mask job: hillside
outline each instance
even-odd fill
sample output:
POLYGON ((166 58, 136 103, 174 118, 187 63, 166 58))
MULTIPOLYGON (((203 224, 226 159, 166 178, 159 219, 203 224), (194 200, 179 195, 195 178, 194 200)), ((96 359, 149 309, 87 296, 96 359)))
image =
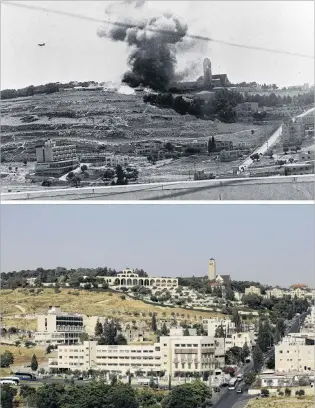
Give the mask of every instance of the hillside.
POLYGON ((61 307, 63 311, 80 313, 85 315, 94 316, 99 316, 116 317, 123 321, 130 321, 132 316, 136 316, 142 320, 150 320, 149 312, 156 313, 158 319, 169 317, 175 314, 177 320, 186 320, 189 322, 199 322, 201 319, 214 316, 214 313, 189 310, 178 308, 165 307, 147 304, 139 300, 131 299, 126 296, 126 299, 122 299, 122 294, 107 292, 95 292, 86 290, 64 289, 60 289, 60 293, 56 293, 54 289, 46 288, 39 293, 29 289, 2 290, 1 295, 3 314, 3 322, 4 326, 15 326, 27 329, 35 329, 36 325, 35 320, 35 313, 45 312, 49 306, 55 305, 61 307), (20 325, 23 321, 23 327, 20 325))
POLYGON ((255 400, 251 400, 247 406, 247 408, 314 408, 314 397, 307 397, 306 399, 288 398, 282 398, 276 397, 278 398, 274 398, 255 400))

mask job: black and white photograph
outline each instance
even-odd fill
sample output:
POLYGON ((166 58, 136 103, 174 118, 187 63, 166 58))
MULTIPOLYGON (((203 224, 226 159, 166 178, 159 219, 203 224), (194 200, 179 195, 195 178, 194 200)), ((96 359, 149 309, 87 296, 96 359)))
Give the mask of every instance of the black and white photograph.
POLYGON ((122 1, 3 1, 1 5, 1 150, 2 201, 18 200, 133 200, 189 200, 314 200, 314 1, 160 1, 126 0, 122 1))

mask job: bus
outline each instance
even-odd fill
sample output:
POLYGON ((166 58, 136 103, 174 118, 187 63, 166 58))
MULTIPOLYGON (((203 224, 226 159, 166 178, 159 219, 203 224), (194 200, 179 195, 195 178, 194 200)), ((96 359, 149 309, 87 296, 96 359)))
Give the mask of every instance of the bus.
POLYGON ((235 390, 238 383, 238 379, 237 378, 233 378, 229 381, 229 385, 228 389, 231 390, 235 390))
POLYGON ((36 381, 36 376, 34 374, 28 373, 17 372, 13 374, 21 380, 32 381, 36 381))
POLYGON ((21 380, 17 377, 9 376, 8 377, 4 377, 0 378, 1 383, 4 384, 7 382, 5 381, 11 381, 9 382, 13 381, 15 385, 19 385, 20 381, 21 380))

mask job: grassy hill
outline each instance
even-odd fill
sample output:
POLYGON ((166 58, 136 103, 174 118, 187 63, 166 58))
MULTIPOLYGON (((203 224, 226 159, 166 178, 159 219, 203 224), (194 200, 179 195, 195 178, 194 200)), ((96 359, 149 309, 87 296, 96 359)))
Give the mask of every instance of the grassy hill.
POLYGON ((314 397, 307 397, 302 399, 294 398, 295 397, 289 398, 282 398, 276 397, 278 398, 274 398, 255 400, 251 400, 246 408, 314 408, 314 397))
POLYGON ((176 320, 186 320, 193 323, 199 322, 204 318, 212 317, 216 314, 212 312, 205 312, 160 306, 147 304, 139 300, 128 298, 124 299, 122 294, 107 292, 95 292, 86 290, 64 289, 60 289, 60 293, 56 293, 54 289, 50 288, 45 288, 39 294, 29 289, 2 290, 1 295, 3 314, 3 326, 14 326, 25 329, 35 329, 36 325, 36 318, 35 314, 45 312, 49 306, 60 306, 63 311, 80 313, 84 315, 114 317, 124 321, 131 321, 136 315, 137 319, 146 320, 151 319, 149 312, 156 313, 158 319, 169 318, 175 314, 176 320))

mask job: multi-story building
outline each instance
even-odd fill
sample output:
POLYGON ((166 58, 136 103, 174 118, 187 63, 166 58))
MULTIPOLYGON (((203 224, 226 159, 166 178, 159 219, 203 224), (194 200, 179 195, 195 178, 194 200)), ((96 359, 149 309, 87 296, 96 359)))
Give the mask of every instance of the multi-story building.
POLYGON ((259 102, 245 102, 238 104, 236 107, 236 111, 239 116, 247 116, 251 115, 259 110, 258 103, 259 102))
POLYGON ((55 141, 49 140, 42 145, 36 147, 36 158, 37 162, 36 164, 35 171, 37 174, 48 175, 61 175, 75 168, 79 165, 79 161, 76 152, 76 145, 57 145, 55 141))
POLYGON ((231 321, 232 320, 228 318, 224 319, 221 319, 217 317, 213 318, 207 319, 203 319, 202 323, 205 331, 206 330, 207 331, 207 335, 211 337, 211 336, 214 337, 216 330, 220 327, 222 327, 226 335, 226 336, 235 332, 236 328, 235 323, 231 321))
POLYGON ((61 344, 65 344, 69 345, 79 343, 81 334, 84 332, 83 317, 78 314, 68 313, 62 312, 60 308, 50 306, 48 311, 46 314, 38 315, 37 320, 37 330, 35 333, 35 342, 44 345, 49 344, 54 345, 61 344))
POLYGON ((283 298, 286 294, 290 294, 286 291, 285 291, 282 289, 276 287, 270 290, 267 290, 266 293, 267 298, 283 298))
POLYGON ((232 334, 232 341, 233 347, 236 347, 243 348, 246 343, 251 350, 255 345, 255 337, 254 332, 244 332, 242 333, 236 333, 232 334))
POLYGON ((245 295, 256 295, 261 296, 261 289, 259 287, 251 286, 246 288, 245 289, 245 295))
POLYGON ((164 372, 175 377, 183 372, 200 373, 198 374, 208 373, 214 368, 214 357, 215 347, 213 339, 205 336, 161 336, 159 342, 152 345, 97 345, 97 341, 85 341, 82 345, 64 346, 58 346, 58 350, 57 365, 52 362, 52 366, 63 371, 79 369, 80 371, 92 369, 97 370, 107 370, 113 373, 125 375, 129 370, 132 374, 141 369, 145 374, 164 372))
POLYGON ((106 276, 99 276, 96 278, 102 279, 107 282, 109 286, 114 287, 125 287, 130 288, 134 286, 143 286, 151 288, 155 287, 164 288, 178 288, 178 278, 156 277, 140 277, 138 273, 131 269, 125 269, 122 273, 118 273, 117 275, 112 277, 106 276))
POLYGON ((309 373, 314 372, 314 344, 307 344, 305 337, 295 337, 291 336, 283 338, 282 342, 275 346, 275 367, 276 371, 281 372, 292 372, 309 373))
POLYGON ((298 122, 292 122, 292 121, 289 123, 285 123, 282 128, 283 147, 286 148, 298 146, 300 146, 302 142, 304 134, 304 131, 303 124, 298 122))
POLYGON ((129 164, 131 160, 130 156, 117 155, 113 155, 106 153, 88 153, 80 155, 80 161, 83 162, 87 162, 100 163, 105 166, 111 167, 115 167, 118 165, 125 166, 129 164))

